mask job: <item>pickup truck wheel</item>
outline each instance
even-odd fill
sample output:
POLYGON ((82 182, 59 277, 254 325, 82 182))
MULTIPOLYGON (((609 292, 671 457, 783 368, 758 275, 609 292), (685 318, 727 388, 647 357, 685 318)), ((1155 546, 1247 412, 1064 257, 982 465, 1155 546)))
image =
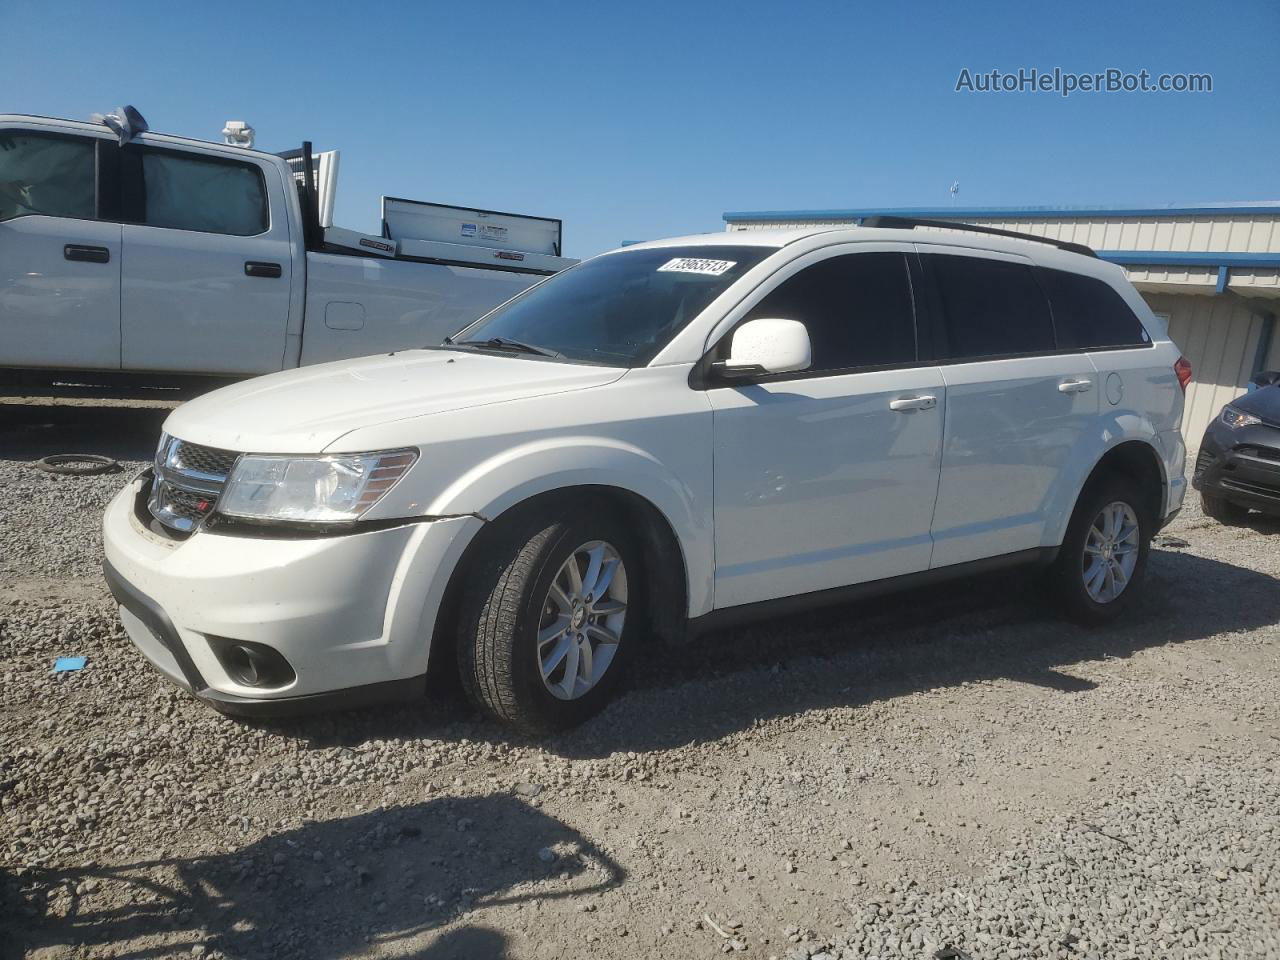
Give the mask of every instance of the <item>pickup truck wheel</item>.
POLYGON ((1146 514, 1136 485, 1124 478, 1111 476, 1089 484, 1079 498, 1057 558, 1051 570, 1051 579, 1067 615, 1072 619, 1088 625, 1100 625, 1119 617, 1136 599, 1145 572, 1153 529, 1152 520, 1146 514))
POLYGON ((637 644, 637 614, 642 584, 640 554, 627 528, 606 514, 593 517, 586 511, 588 518, 571 520, 532 517, 491 541, 471 574, 459 608, 458 660, 465 691, 484 712, 530 733, 543 734, 573 726, 602 709, 620 682, 629 650, 637 644))

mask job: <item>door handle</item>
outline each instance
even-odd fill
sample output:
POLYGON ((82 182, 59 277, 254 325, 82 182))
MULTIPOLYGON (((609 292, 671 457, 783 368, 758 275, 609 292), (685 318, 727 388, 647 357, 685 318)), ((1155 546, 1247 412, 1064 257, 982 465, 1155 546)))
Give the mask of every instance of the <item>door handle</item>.
POLYGON ((281 264, 272 262, 246 261, 244 265, 245 275, 251 277, 274 278, 280 278, 282 275, 282 268, 281 264))
POLYGON ((892 411, 907 412, 917 410, 934 409, 937 405, 937 398, 932 395, 922 395, 918 396, 900 398, 890 401, 889 406, 892 411))
POLYGON ((1068 379, 1060 382, 1057 388, 1060 393, 1083 393, 1089 391, 1092 387, 1092 381, 1088 379, 1068 379))
POLYGON ((107 247, 71 244, 66 244, 64 248, 64 256, 65 260, 99 263, 108 263, 110 259, 110 251, 107 247))

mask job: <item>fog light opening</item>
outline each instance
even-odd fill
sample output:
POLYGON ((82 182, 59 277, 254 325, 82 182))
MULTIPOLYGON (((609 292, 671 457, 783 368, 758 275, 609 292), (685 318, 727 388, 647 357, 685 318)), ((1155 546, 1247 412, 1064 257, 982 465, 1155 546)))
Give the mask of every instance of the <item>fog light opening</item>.
POLYGON ((259 688, 272 688, 286 686, 296 678, 296 674, 285 658, 273 648, 255 642, 210 636, 209 642, 223 668, 235 683, 245 686, 259 688))

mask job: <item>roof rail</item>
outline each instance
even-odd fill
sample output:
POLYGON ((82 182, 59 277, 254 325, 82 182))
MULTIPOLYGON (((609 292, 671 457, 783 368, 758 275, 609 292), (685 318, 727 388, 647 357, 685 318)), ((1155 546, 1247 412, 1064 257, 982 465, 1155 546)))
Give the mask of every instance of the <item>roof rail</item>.
POLYGON ((1086 245, 1023 233, 959 222, 931 219, 922 219, 881 215, 862 218, 861 225, 867 227, 910 229, 916 227, 929 227, 956 230, 1038 242, 1052 245, 1062 250, 1097 258, 1095 251, 1086 245))

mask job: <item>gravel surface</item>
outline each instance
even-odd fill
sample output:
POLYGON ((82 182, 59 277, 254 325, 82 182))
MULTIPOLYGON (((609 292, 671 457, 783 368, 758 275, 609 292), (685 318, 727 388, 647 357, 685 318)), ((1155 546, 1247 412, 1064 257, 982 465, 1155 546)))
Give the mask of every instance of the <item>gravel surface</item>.
POLYGON ((622 699, 584 729, 542 742, 525 741, 479 719, 446 690, 422 705, 262 725, 224 719, 160 679, 128 644, 98 576, 100 510, 129 475, 59 480, 31 469, 30 459, 52 452, 107 452, 135 470, 151 455, 163 409, 0 402, 0 861, 0 957, 625 957, 928 958, 949 947, 974 960, 994 958, 1280 958, 1280 523, 1224 529, 1189 507, 1153 549, 1147 597, 1129 621, 1097 632, 1064 625, 1045 612, 1032 579, 1005 576, 728 632, 645 661, 622 699), (83 671, 53 675, 55 657, 87 656, 83 671))

